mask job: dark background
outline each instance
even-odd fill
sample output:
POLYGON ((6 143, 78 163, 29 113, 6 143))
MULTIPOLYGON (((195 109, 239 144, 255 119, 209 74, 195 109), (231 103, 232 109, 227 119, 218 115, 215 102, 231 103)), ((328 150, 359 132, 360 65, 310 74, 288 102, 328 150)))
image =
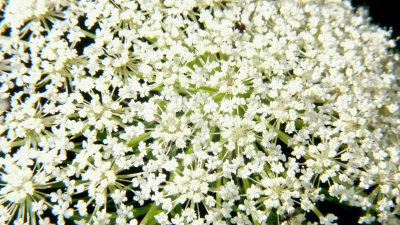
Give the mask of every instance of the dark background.
MULTIPOLYGON (((368 9, 370 17, 372 18, 372 23, 380 26, 387 29, 392 28, 393 32, 392 33, 392 38, 400 37, 400 7, 396 6, 395 2, 400 3, 400 1, 396 0, 351 0, 352 5, 356 7, 363 7, 368 9)), ((398 38, 396 42, 397 44, 397 49, 400 49, 400 41, 398 38)))

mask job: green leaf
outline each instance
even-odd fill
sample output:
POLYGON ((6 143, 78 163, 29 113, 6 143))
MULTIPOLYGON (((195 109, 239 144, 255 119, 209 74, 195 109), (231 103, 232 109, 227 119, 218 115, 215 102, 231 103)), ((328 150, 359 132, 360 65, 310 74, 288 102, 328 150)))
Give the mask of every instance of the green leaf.
POLYGON ((271 211, 270 212, 267 220, 267 224, 270 225, 277 225, 279 224, 279 220, 278 216, 276 212, 276 210, 273 210, 271 211))
POLYGON ((152 205, 150 204, 144 206, 143 207, 135 208, 132 211, 135 217, 138 217, 146 214, 150 209, 152 205))

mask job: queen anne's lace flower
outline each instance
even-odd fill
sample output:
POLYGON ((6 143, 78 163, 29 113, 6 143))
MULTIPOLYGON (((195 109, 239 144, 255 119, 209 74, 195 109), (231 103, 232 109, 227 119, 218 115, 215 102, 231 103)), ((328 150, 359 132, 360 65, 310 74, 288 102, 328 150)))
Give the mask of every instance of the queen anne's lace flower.
POLYGON ((0 26, 0 224, 64 224, 72 221, 79 224, 211 224, 306 224, 306 217, 310 223, 333 224, 340 218, 316 204, 327 200, 361 209, 359 223, 373 223, 398 224, 400 193, 400 120, 399 55, 394 53, 395 41, 390 39, 390 33, 370 24, 365 10, 353 8, 347 0, 286 0, 282 1, 262 0, 135 0, 58 1, 54 0, 0 1, 3 17, 0 26))

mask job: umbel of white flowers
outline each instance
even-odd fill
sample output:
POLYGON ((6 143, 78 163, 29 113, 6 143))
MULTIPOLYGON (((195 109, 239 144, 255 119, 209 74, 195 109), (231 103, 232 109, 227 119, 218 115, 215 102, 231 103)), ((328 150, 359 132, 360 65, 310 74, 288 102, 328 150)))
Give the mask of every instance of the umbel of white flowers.
POLYGON ((399 224, 400 170, 399 55, 394 53, 395 41, 390 39, 390 32, 371 24, 365 10, 353 8, 349 1, 331 0, 134 0, 2 0, 0 4, 2 17, 0 28, 0 224, 116 224, 120 225, 171 224, 335 224, 338 218, 328 209, 319 207, 321 202, 333 201, 338 207, 349 206, 359 208, 359 223, 399 224))

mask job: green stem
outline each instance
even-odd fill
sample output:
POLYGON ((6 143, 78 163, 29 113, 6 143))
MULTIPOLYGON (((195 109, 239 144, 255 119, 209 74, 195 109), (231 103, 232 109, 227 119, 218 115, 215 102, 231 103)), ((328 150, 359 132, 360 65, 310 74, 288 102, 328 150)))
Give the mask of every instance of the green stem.
POLYGON ((159 210, 155 203, 152 203, 150 208, 147 213, 143 219, 140 223, 139 225, 145 225, 149 224, 150 220, 155 218, 153 217, 155 216, 163 210, 159 210))
POLYGON ((81 29, 82 33, 86 36, 92 39, 95 39, 96 37, 96 35, 88 31, 81 29))
POLYGON ((290 136, 283 132, 278 129, 270 124, 267 124, 267 128, 272 129, 278 134, 278 138, 287 145, 288 145, 289 139, 290 141, 290 136))
POLYGON ((148 139, 150 137, 150 133, 145 133, 141 135, 136 138, 130 140, 130 141, 126 144, 130 147, 138 145, 140 141, 142 141, 148 139))
MULTIPOLYGON (((217 208, 221 208, 221 203, 222 201, 221 196, 217 191, 216 193, 216 204, 217 208)), ((218 177, 216 181, 216 190, 219 191, 222 181, 221 182, 221 177, 218 177)), ((222 149, 218 154, 218 159, 221 160, 222 160, 224 155, 224 151, 222 149)), ((220 167, 217 169, 217 173, 221 173, 222 171, 222 169, 220 167)), ((216 126, 215 129, 212 129, 211 132, 214 133, 216 129, 216 126)))
POLYGON ((319 218, 324 217, 324 216, 318 209, 314 204, 311 209, 319 218))
MULTIPOLYGON (((217 208, 221 208, 221 197, 219 193, 217 191, 216 196, 217 208)), ((221 178, 218 178, 216 181, 216 190, 220 190, 219 189, 221 185, 221 178)), ((218 172, 222 171, 221 170, 219 167, 218 172)))
MULTIPOLYGON (((246 191, 250 186, 248 179, 243 178, 242 180, 243 184, 244 191, 246 191)), ((254 214, 255 213, 251 213, 251 215, 254 225, 259 225, 259 224, 254 214)), ((251 200, 249 196, 246 197, 248 198, 246 199, 251 200)))
MULTIPOLYGON (((272 129, 273 130, 278 134, 278 138, 287 145, 288 145, 288 143, 291 137, 285 133, 281 131, 272 125, 268 123, 266 125, 268 129, 272 129)), ((255 115, 255 119, 258 121, 260 121, 261 120, 259 116, 257 115, 255 115)))
POLYGON ((15 147, 24 145, 25 144, 25 140, 23 139, 21 140, 15 141, 10 144, 11 147, 15 147))

